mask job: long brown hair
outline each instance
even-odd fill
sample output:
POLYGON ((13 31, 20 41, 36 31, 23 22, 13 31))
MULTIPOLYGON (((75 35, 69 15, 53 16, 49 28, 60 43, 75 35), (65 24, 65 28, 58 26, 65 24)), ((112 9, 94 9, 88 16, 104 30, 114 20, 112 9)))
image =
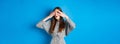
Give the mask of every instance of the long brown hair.
MULTIPOLYGON (((65 27, 65 23, 63 17, 60 16, 60 20, 57 22, 61 23, 59 24, 59 28, 58 32, 62 32, 63 31, 65 27)), ((55 26, 57 21, 57 18, 56 20, 54 15, 53 18, 51 20, 51 27, 50 25, 49 33, 53 33, 54 31, 55 26)), ((62 11, 60 7, 56 7, 53 11, 55 11, 55 9, 59 9, 62 13, 62 11)))

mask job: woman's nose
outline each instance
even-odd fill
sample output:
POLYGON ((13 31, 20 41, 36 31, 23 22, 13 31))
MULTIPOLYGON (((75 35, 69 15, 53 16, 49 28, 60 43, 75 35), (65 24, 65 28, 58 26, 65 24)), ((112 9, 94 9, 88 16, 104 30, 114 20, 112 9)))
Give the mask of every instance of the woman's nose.
POLYGON ((57 16, 57 14, 54 15, 57 16))

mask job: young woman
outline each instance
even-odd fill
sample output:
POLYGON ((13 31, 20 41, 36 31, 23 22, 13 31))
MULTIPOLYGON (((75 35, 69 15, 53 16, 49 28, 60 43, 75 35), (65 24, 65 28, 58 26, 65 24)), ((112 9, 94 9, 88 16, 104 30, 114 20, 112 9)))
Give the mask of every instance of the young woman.
POLYGON ((50 15, 41 21, 36 25, 37 27, 43 29, 49 34, 53 37, 52 38, 51 44, 66 44, 64 38, 71 30, 75 28, 75 25, 68 16, 63 13, 60 7, 56 7, 53 11, 54 12, 50 13, 50 15))

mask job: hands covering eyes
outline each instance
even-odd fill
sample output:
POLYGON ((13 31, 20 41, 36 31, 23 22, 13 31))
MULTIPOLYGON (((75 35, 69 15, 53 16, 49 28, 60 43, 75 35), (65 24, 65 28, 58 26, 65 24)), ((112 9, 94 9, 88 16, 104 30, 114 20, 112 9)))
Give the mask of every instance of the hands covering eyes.
POLYGON ((58 15, 62 17, 63 17, 67 16, 62 12, 58 10, 59 11, 54 11, 49 15, 52 17, 56 15, 58 15))

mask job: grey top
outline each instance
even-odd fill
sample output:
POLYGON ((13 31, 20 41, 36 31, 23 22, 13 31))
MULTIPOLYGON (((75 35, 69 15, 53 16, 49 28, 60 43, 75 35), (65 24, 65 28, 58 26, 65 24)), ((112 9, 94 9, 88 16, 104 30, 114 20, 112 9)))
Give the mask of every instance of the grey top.
MULTIPOLYGON (((58 32, 59 26, 59 22, 56 22, 56 27, 55 25, 54 32, 51 34, 50 34, 52 37, 52 39, 51 44, 66 44, 64 38, 67 34, 68 35, 71 30, 75 28, 75 24, 73 23, 71 19, 67 18, 69 19, 64 19, 66 24, 66 26, 62 32, 58 32)), ((43 29, 49 34, 49 29, 51 24, 51 20, 49 20, 45 22, 44 21, 40 21, 36 26, 39 28, 43 29)))

